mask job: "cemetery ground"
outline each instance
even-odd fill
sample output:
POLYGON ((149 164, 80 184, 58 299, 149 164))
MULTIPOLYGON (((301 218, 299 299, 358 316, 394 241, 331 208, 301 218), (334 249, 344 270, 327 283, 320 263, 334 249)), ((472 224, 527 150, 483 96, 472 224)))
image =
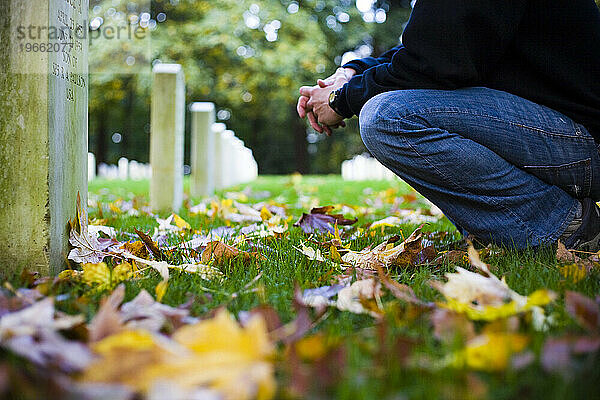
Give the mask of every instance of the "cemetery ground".
POLYGON ((594 398, 600 393, 600 317, 598 255, 576 254, 553 248, 519 251, 490 246, 469 250, 449 222, 401 181, 344 182, 337 176, 261 177, 252 184, 230 188, 211 199, 188 199, 178 215, 149 213, 148 202, 149 181, 91 181, 87 216, 73 225, 87 244, 75 248, 75 257, 83 261, 56 277, 41 277, 30 271, 5 283, 0 296, 2 355, 0 362, 0 392, 12 398, 133 398, 135 392, 149 398, 320 398, 363 399, 594 398), (310 210, 331 205, 332 209, 310 210))

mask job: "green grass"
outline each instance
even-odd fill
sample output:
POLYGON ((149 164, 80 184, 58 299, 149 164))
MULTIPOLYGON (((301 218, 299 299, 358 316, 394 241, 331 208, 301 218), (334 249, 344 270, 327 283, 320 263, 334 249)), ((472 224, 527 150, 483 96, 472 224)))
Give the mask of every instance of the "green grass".
MULTIPOLYGON (((386 296, 387 323, 378 324, 369 316, 331 310, 313 331, 325 334, 329 341, 340 343, 341 358, 331 357, 330 361, 306 367, 306 381, 312 384, 307 396, 313 398, 361 399, 446 398, 490 398, 494 399, 525 398, 558 399, 588 397, 599 394, 600 363, 597 356, 582 357, 578 362, 578 368, 570 379, 545 373, 537 361, 523 370, 490 373, 448 368, 435 369, 432 361, 425 366, 405 366, 402 361, 403 343, 413 342, 411 350, 425 360, 439 360, 461 347, 460 341, 452 345, 445 345, 434 339, 428 314, 386 296), (339 375, 338 379, 327 383, 322 376, 326 370, 339 375)), ((247 263, 237 261, 220 266, 227 278, 222 282, 210 282, 186 273, 172 274, 164 303, 175 306, 194 298, 193 315, 202 316, 224 304, 232 313, 249 310, 263 304, 273 307, 285 323, 296 317, 292 301, 295 283, 304 289, 330 284, 328 277, 341 272, 330 264, 310 261, 293 247, 307 241, 307 235, 291 225, 303 212, 302 204, 314 203, 318 205, 339 205, 370 206, 372 211, 360 216, 358 226, 388 216, 392 205, 388 203, 375 204, 382 199, 393 199, 412 192, 408 186, 400 182, 343 182, 338 176, 307 176, 300 178, 266 176, 249 185, 238 186, 217 194, 224 197, 230 193, 245 193, 247 203, 269 200, 288 205, 287 214, 293 216, 288 234, 284 239, 264 239, 260 242, 269 248, 262 261, 247 263), (263 275, 257 286, 259 290, 232 298, 262 271, 263 275)), ((525 322, 519 330, 531 337, 530 349, 537 355, 547 337, 580 330, 563 309, 563 296, 566 290, 574 290, 593 297, 600 293, 600 287, 597 270, 580 283, 573 283, 560 275, 552 249, 518 252, 501 249, 499 255, 491 255, 484 260, 496 267, 495 274, 505 277, 509 286, 524 296, 544 287, 559 293, 559 299, 546 309, 557 318, 548 332, 536 332, 525 322)), ((149 185, 147 181, 135 182, 105 181, 95 180, 90 185, 90 198, 103 204, 102 216, 97 209, 90 211, 90 218, 104 218, 104 223, 124 232, 133 232, 133 228, 152 230, 158 225, 151 217, 128 217, 107 211, 107 204, 120 199, 147 198, 149 185)), ((393 272, 394 279, 411 286, 419 297, 429 301, 441 300, 440 295, 427 284, 431 279, 442 279, 444 273, 454 271, 454 265, 422 266, 393 272)), ((408 235, 417 227, 408 225, 365 236, 352 241, 352 249, 359 250, 371 244, 377 244, 394 234, 408 235)), ((153 294, 160 277, 152 272, 149 278, 127 282, 127 299, 131 299, 143 288, 153 294)), ((204 230, 224 225, 225 221, 191 215, 184 209, 179 213, 195 229, 204 230)), ((69 300, 58 304, 66 312, 83 312, 90 317, 95 313, 101 294, 97 294, 86 306, 69 300)), ((446 239, 435 243, 440 248, 460 237, 446 219, 426 226, 426 232, 450 232, 446 239)), ((279 389, 288 387, 295 378, 291 378, 283 358, 278 364, 279 389)), ((428 207, 422 198, 412 201, 397 203, 403 208, 428 207)), ((58 289, 81 295, 85 287, 70 286, 58 289)), ((173 237, 173 244, 190 237, 173 237)), ((282 389, 278 396, 287 397, 289 393, 282 389)), ((200 199, 187 199, 193 205, 200 199)))

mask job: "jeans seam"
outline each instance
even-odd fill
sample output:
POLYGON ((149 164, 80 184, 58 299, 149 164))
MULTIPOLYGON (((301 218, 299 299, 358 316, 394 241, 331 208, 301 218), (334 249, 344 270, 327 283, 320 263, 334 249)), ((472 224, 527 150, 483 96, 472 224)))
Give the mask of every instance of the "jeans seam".
MULTIPOLYGON (((435 167, 435 165, 431 164, 427 158, 420 154, 417 150, 404 135, 399 135, 410 148, 420 157, 432 168, 446 180, 458 189, 469 194, 470 195, 475 196, 475 194, 470 191, 463 188, 455 182, 447 177, 445 174, 435 167)), ((518 222, 525 230, 528 234, 529 237, 535 238, 539 240, 544 237, 538 235, 530 230, 526 225, 524 221, 517 215, 513 213, 510 209, 499 203, 494 200, 490 197, 482 194, 481 198, 487 199, 497 207, 505 210, 509 214, 516 218, 518 222)))
POLYGON ((551 242, 556 242, 565 231, 571 222, 572 222, 576 215, 578 207, 578 200, 574 199, 575 201, 574 205, 571 208, 567 216, 563 222, 559 227, 553 234, 548 234, 542 238, 547 239, 551 242))
POLYGON ((467 110, 444 109, 444 110, 437 108, 429 108, 411 112, 403 117, 408 118, 415 116, 422 116, 422 113, 437 114, 443 113, 452 114, 463 114, 481 117, 483 117, 527 129, 536 131, 548 135, 563 138, 594 141, 594 138, 590 135, 583 135, 581 131, 574 122, 574 128, 576 132, 576 136, 572 136, 565 134, 555 132, 551 132, 540 128, 527 125, 507 120, 486 114, 481 113, 477 113, 467 110))

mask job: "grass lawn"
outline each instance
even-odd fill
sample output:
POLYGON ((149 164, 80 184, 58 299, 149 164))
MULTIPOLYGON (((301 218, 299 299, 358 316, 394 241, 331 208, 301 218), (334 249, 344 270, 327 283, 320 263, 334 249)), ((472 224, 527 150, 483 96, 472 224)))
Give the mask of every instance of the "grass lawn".
MULTIPOLYGON (((519 252, 489 246, 481 252, 481 259, 490 265, 494 274, 505 279, 511 289, 525 296, 539 289, 549 289, 557 294, 556 300, 543 307, 547 319, 543 329, 534 323, 531 311, 491 321, 469 321, 461 315, 453 319, 443 312, 403 301, 386 292, 377 302, 379 317, 329 308, 320 318, 311 311, 314 321, 304 338, 292 344, 279 343, 274 363, 278 385, 276 398, 402 399, 537 398, 552 399, 600 397, 600 365, 597 351, 572 353, 565 345, 561 351, 543 352, 549 340, 577 336, 596 338, 600 327, 584 330, 565 309, 565 292, 574 291, 594 299, 600 292, 598 264, 587 269, 583 278, 564 273, 552 248, 519 252), (482 354, 471 353, 474 335, 481 340, 503 336, 498 345, 491 342, 481 348, 482 354)), ((235 315, 260 307, 273 308, 283 324, 294 320, 299 312, 293 301, 295 284, 303 290, 331 285, 346 269, 331 260, 330 245, 323 245, 332 237, 321 234, 307 234, 292 225, 302 214, 317 206, 334 205, 349 218, 356 216, 359 222, 341 233, 342 242, 355 251, 379 244, 395 235, 406 238, 428 217, 429 204, 402 182, 343 182, 339 176, 265 176, 250 184, 233 187, 219 194, 207 208, 236 206, 231 200, 250 205, 261 202, 286 208, 288 229, 283 234, 234 243, 239 250, 257 252, 262 255, 249 261, 241 257, 215 264, 224 274, 224 280, 205 280, 197 275, 172 271, 162 303, 176 307, 193 300, 190 310, 193 316, 204 318, 220 307, 225 307, 235 315), (394 215, 410 220, 401 210, 422 210, 412 215, 412 222, 369 230, 369 223, 394 215), (312 261, 298 250, 304 243, 321 251, 326 261, 312 261)), ((138 206, 147 202, 149 182, 96 181, 90 183, 89 219, 117 229, 119 241, 138 240, 133 228, 152 233, 158 226, 156 219, 147 215, 127 215, 128 204, 138 206)), ((452 261, 429 262, 389 269, 391 278, 412 288, 417 298, 427 302, 441 302, 445 298, 428 283, 433 280, 445 282, 444 275, 459 266, 472 270, 466 256, 452 261)), ((100 302, 111 290, 91 291, 88 284, 70 282, 53 286, 50 294, 68 296, 57 302, 57 308, 70 314, 83 313, 89 321, 96 313, 100 302)), ((212 229, 227 226, 237 229, 251 224, 231 222, 219 214, 190 213, 189 207, 199 204, 202 199, 186 199, 186 205, 179 214, 193 228, 167 236, 162 248, 179 244, 212 229)), ((461 237, 446 219, 424 225, 424 242, 443 254, 461 237)), ((131 300, 143 289, 154 295, 161 278, 157 272, 149 271, 140 279, 126 280, 125 302, 131 300)), ((186 255, 177 249, 169 253, 171 264, 186 262, 186 255)), ((24 282, 11 282, 16 288, 24 282)))

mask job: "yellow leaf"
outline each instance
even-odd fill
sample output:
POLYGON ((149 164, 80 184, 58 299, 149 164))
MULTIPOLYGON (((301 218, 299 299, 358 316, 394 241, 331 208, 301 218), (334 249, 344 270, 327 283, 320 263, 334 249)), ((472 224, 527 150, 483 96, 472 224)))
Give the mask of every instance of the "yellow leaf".
POLYGON ((192 230, 191 225, 178 215, 177 214, 173 214, 173 219, 175 223, 175 224, 178 228, 183 229, 192 230))
POLYGON ((114 203, 110 203, 109 205, 109 209, 113 212, 117 214, 121 214, 122 212, 122 210, 114 203))
POLYGON ((110 336, 92 345, 93 350, 100 355, 106 355, 112 351, 148 350, 155 346, 154 339, 150 332, 139 330, 135 330, 133 331, 124 331, 110 336))
POLYGON ((326 355, 327 351, 327 347, 324 342, 324 336, 317 334, 302 339, 295 344, 297 354, 301 358, 307 361, 313 361, 321 359, 326 355))
POLYGON ((559 267, 559 271, 563 277, 570 280, 574 283, 577 283, 586 278, 588 272, 585 266, 578 263, 574 263, 572 264, 566 265, 559 267))
POLYGON ((124 281, 129 279, 133 276, 134 270, 132 265, 126 262, 121 264, 120 264, 113 268, 112 275, 112 283, 116 285, 117 284, 124 281))
POLYGON ((157 302, 161 302, 168 288, 168 281, 164 280, 157 285, 155 289, 156 297, 157 302))
POLYGON ((267 400, 272 398, 275 393, 274 369, 270 358, 274 349, 270 341, 264 320, 259 316, 254 317, 242 328, 228 312, 223 310, 217 314, 214 318, 181 328, 173 334, 173 339, 162 336, 154 336, 144 331, 124 331, 104 339, 93 346, 93 350, 101 357, 88 367, 81 378, 85 382, 125 384, 145 394, 157 381, 166 382, 181 390, 196 390, 204 387, 218 392, 225 399, 252 399, 267 400))
POLYGON ((269 340, 264 320, 260 318, 252 318, 245 328, 241 328, 235 321, 229 313, 225 311, 220 311, 213 319, 204 321, 198 324, 185 326, 181 328, 173 335, 173 339, 179 343, 192 350, 199 353, 210 352, 225 352, 234 351, 240 354, 244 358, 252 359, 269 356, 273 349, 272 345, 269 340))
POLYGON ((260 215, 263 221, 267 221, 271 219, 273 216, 273 214, 265 207, 263 207, 260 213, 260 215))
POLYGON ((506 369, 513 354, 523 351, 529 342, 529 338, 525 335, 509 333, 495 333, 490 332, 476 337, 469 341, 464 351, 464 355, 465 365, 469 368, 478 370, 495 371, 506 369))
POLYGON ((335 246, 331 246, 330 251, 330 256, 333 261, 340 264, 344 263, 341 256, 339 252, 335 246))
POLYGON ((109 286, 111 281, 111 272, 107 265, 103 262, 96 264, 87 263, 82 266, 83 271, 82 278, 83 282, 91 286, 97 285, 104 286, 109 286))

